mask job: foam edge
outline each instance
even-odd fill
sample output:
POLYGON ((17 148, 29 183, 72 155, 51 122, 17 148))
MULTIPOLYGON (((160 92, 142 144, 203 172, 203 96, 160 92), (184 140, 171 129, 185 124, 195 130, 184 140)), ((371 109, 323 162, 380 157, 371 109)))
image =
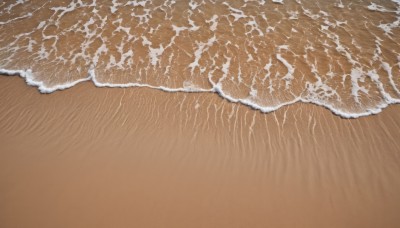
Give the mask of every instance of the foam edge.
POLYGON ((336 109, 331 105, 317 101, 313 101, 298 97, 291 101, 282 103, 276 106, 268 107, 261 106, 253 102, 249 98, 241 99, 234 98, 223 91, 221 85, 217 84, 212 89, 190 88, 192 87, 178 88, 170 88, 162 86, 155 86, 143 83, 128 83, 124 84, 104 83, 98 81, 94 69, 89 70, 88 77, 52 87, 46 87, 45 82, 35 80, 35 79, 31 69, 23 70, 16 70, 0 69, 0 74, 8 76, 19 76, 25 79, 25 80, 28 85, 37 87, 40 93, 47 94, 60 90, 64 90, 72 87, 82 82, 88 81, 92 81, 96 87, 123 88, 135 87, 155 89, 167 92, 185 92, 198 93, 209 92, 216 93, 221 97, 233 103, 239 103, 260 111, 264 113, 269 113, 277 110, 281 108, 298 102, 309 103, 324 107, 331 111, 334 114, 342 118, 351 119, 373 115, 377 114, 392 104, 399 104, 400 101, 393 99, 379 105, 373 109, 368 109, 367 111, 360 113, 352 113, 346 112, 336 109))

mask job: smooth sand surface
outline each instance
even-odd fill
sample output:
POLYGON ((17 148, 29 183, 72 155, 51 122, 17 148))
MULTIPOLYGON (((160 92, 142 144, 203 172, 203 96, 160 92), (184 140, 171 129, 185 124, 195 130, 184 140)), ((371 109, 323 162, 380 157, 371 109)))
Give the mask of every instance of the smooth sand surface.
POLYGON ((134 88, 122 89, 96 88, 89 81, 67 90, 44 95, 18 77, 2 76, 0 82, 0 228, 29 227, 47 228, 78 227, 288 227, 400 227, 400 106, 391 106, 378 115, 351 120, 339 118, 326 109, 310 104, 298 104, 282 108, 275 113, 264 114, 239 104, 230 103, 211 93, 168 93, 155 90, 134 88))

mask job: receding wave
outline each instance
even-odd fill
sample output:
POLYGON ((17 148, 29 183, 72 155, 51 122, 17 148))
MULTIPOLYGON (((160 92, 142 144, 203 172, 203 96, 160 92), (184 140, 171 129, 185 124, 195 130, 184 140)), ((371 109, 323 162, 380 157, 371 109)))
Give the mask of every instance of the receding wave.
POLYGON ((377 0, 373 2, 364 0, 282 0, 245 0, 231 1, 209 0, 73 0, 67 1, 33 0, 0 1, 0 73, 10 75, 20 75, 31 85, 37 86, 41 92, 48 93, 68 88, 80 82, 91 80, 98 87, 149 87, 166 91, 201 92, 214 92, 233 102, 239 102, 265 112, 273 111, 284 105, 300 101, 313 103, 327 107, 335 113, 344 117, 357 117, 377 113, 390 104, 400 103, 400 0, 377 0))

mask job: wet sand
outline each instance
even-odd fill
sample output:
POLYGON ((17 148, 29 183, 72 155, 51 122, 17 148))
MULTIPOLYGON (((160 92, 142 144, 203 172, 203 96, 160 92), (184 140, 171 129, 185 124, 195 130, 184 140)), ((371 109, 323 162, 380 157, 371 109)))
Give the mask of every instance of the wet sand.
POLYGON ((168 93, 150 89, 129 88, 125 89, 97 88, 90 82, 80 84, 70 89, 44 95, 39 93, 36 88, 28 87, 20 77, 0 76, 0 227, 191 227, 400 227, 400 194, 400 105, 391 106, 378 115, 354 119, 342 119, 324 108, 309 104, 297 104, 282 108, 273 113, 265 114, 242 105, 228 102, 211 93, 168 93))

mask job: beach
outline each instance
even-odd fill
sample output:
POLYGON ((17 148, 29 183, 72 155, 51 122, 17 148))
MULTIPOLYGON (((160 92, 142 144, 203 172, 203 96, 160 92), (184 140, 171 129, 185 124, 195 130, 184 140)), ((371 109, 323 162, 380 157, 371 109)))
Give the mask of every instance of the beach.
POLYGON ((41 94, 33 87, 26 86, 25 82, 17 76, 0 77, 1 92, 0 146, 0 215, 1 227, 382 227, 397 227, 400 223, 397 213, 400 208, 400 182, 398 178, 400 170, 399 143, 400 130, 399 106, 391 106, 378 115, 354 119, 343 119, 316 105, 301 103, 282 108, 273 113, 265 114, 241 104, 229 102, 212 93, 170 93, 144 88, 97 88, 90 82, 82 83, 70 89, 50 94, 41 94))
POLYGON ((400 44, 400 0, 175 0, 9 0, 0 2, 0 228, 47 228, 200 227, 343 228, 391 228, 400 227, 400 44))

